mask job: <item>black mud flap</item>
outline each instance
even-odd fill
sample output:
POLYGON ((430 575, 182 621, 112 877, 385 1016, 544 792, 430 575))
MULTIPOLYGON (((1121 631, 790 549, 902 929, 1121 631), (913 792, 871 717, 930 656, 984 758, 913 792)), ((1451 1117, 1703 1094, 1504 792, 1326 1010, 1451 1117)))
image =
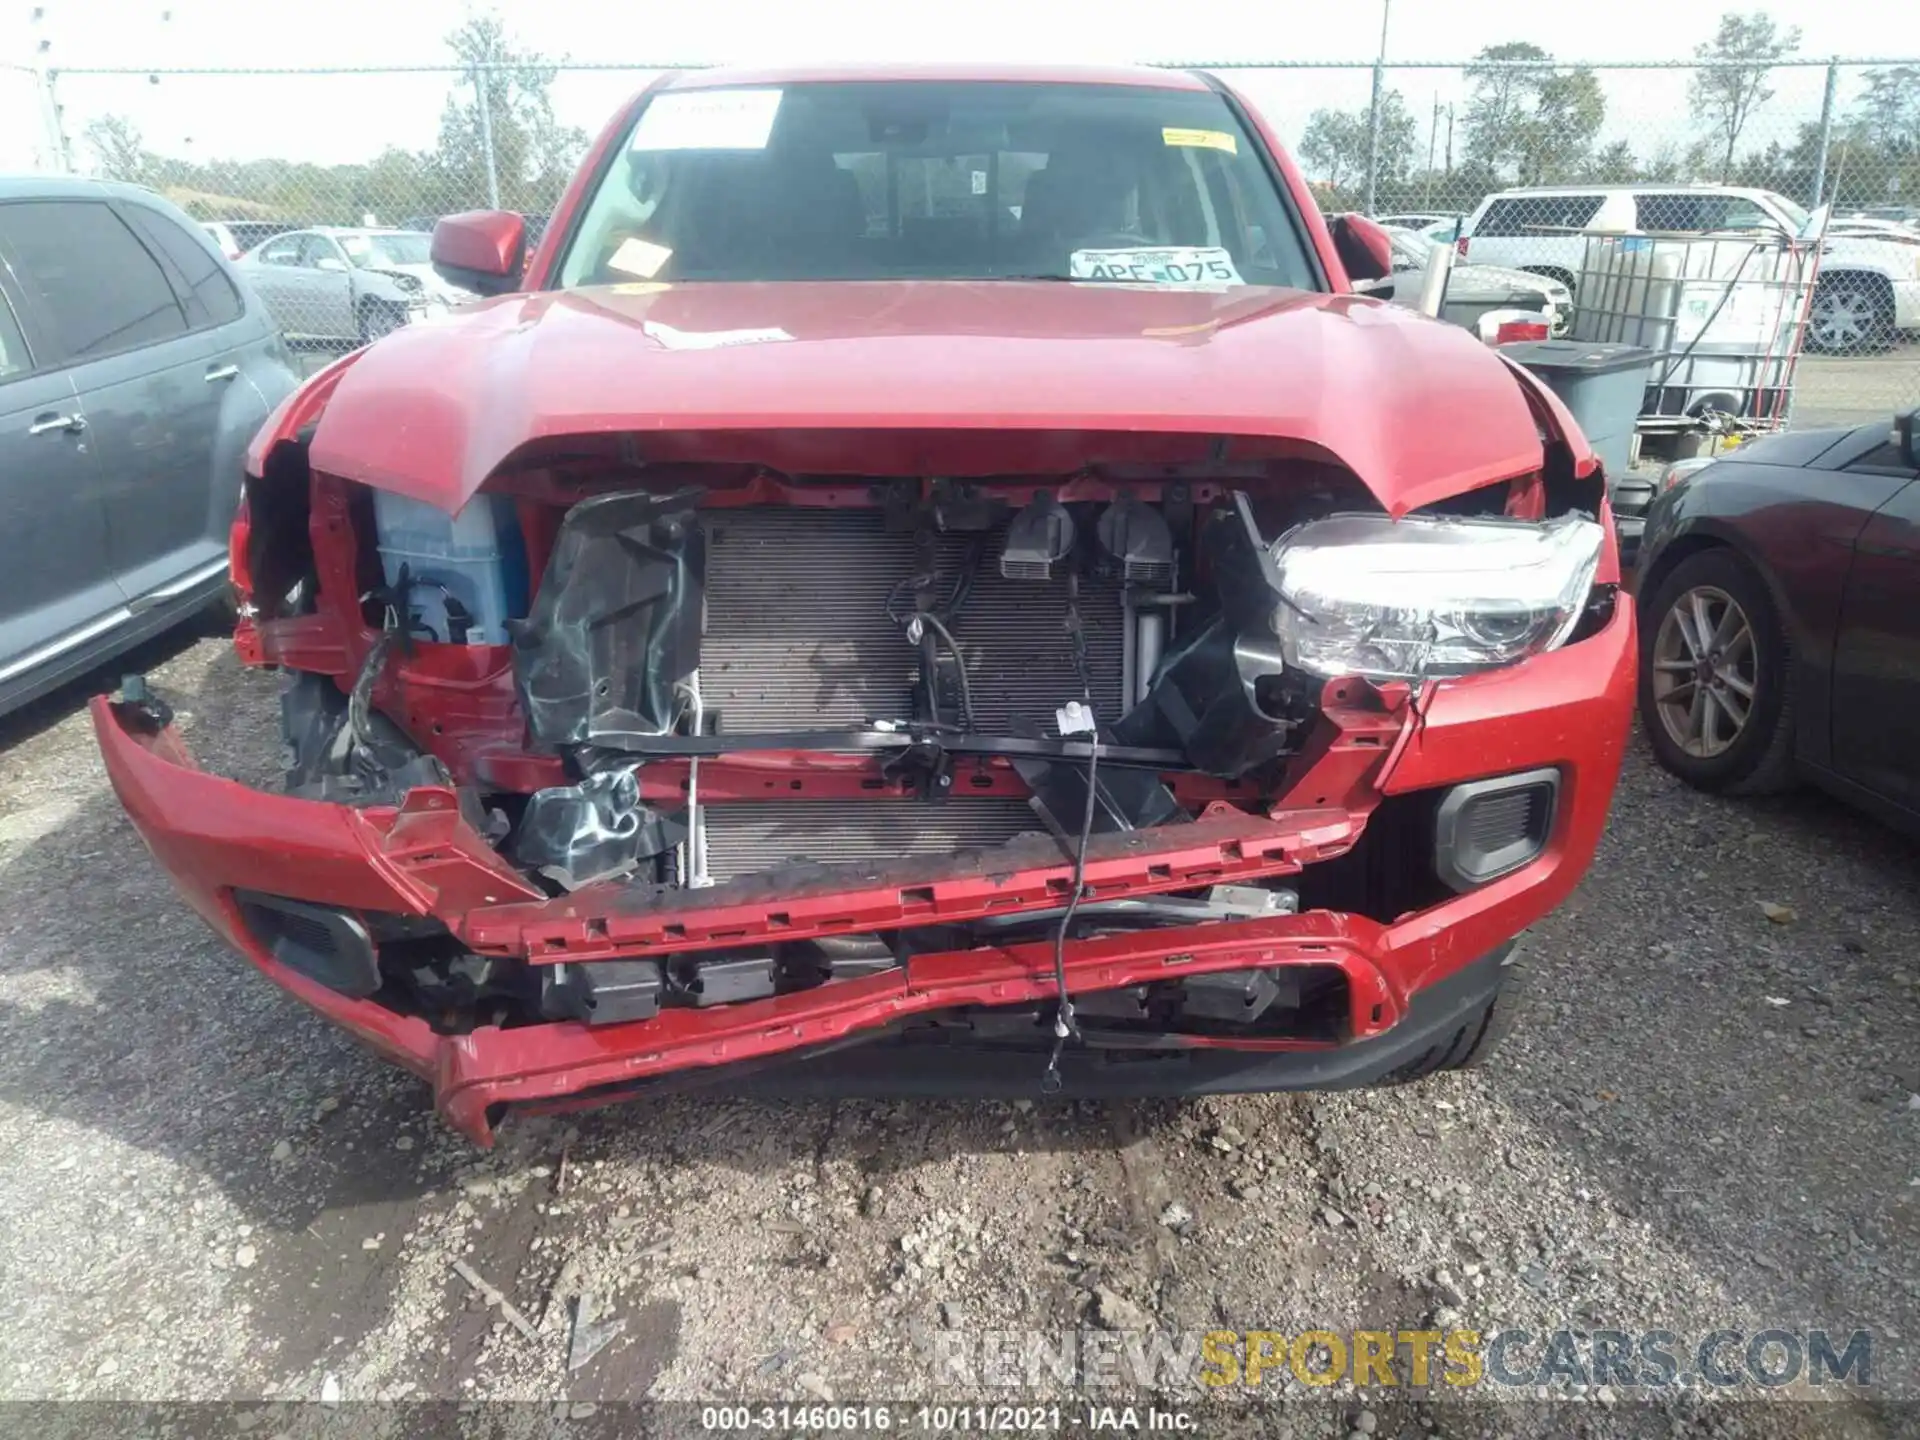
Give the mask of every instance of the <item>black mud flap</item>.
POLYGON ((704 536, 693 511, 697 490, 662 496, 626 493, 595 497, 572 507, 560 527, 549 563, 527 620, 509 623, 517 688, 534 736, 553 746, 592 744, 606 734, 666 734, 676 714, 674 687, 698 666, 705 565, 704 536))

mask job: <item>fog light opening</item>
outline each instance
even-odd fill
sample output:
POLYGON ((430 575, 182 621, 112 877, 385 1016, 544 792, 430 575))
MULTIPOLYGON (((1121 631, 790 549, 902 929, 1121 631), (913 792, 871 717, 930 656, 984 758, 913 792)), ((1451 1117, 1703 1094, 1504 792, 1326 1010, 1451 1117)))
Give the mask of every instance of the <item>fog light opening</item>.
POLYGON ((1557 810, 1561 772, 1546 768, 1453 786, 1439 807, 1435 823, 1435 867, 1440 878, 1457 891, 1473 889, 1525 866, 1541 854, 1551 836, 1557 810))

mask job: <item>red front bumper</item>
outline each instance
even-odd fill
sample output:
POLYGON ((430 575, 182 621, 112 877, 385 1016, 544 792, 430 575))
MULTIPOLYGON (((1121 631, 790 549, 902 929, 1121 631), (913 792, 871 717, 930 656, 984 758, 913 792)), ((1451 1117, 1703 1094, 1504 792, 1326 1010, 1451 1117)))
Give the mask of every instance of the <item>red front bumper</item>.
MULTIPOLYGON (((493 1106, 555 1104, 673 1070, 721 1065, 828 1044, 927 1010, 1045 1000, 1054 993, 1050 945, 1013 945, 916 956, 911 967, 773 998, 602 1027, 560 1021, 449 1037, 372 1001, 346 998, 277 964, 247 931, 232 892, 250 890, 351 909, 438 917, 474 949, 542 963, 749 943, 757 937, 878 928, 1058 903, 1066 867, 1045 861, 941 869, 917 885, 892 875, 794 898, 715 890, 666 912, 578 895, 544 899, 459 819, 451 792, 420 788, 401 807, 363 810, 265 793, 200 771, 172 732, 142 733, 101 698, 91 713, 113 786, 149 847, 208 922, 277 983, 433 1085, 440 1114, 479 1143, 490 1143, 493 1106)), ((1241 967, 1336 963, 1348 976, 1353 1040, 1381 1036, 1404 1016, 1412 996, 1514 937, 1562 901, 1588 865, 1603 827, 1628 728, 1634 661, 1632 608, 1626 604, 1589 640, 1506 671, 1440 684, 1418 723, 1332 745, 1270 817, 1216 809, 1193 825, 1146 832, 1112 845, 1088 866, 1089 889, 1106 897, 1289 874, 1349 849, 1363 830, 1373 798, 1549 766, 1561 770, 1560 802, 1553 837, 1538 859, 1509 876, 1389 924, 1327 911, 1077 941, 1066 948, 1069 984, 1082 992, 1241 967)), ((1249 1040, 1243 1048, 1310 1048, 1309 1041, 1249 1040)))

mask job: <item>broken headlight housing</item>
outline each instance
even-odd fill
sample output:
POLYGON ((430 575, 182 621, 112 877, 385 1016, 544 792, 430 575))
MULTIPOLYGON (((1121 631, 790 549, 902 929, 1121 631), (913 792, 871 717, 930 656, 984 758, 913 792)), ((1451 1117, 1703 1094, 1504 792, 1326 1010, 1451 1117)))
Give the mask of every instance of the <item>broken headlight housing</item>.
POLYGON ((1274 624, 1286 663, 1320 676, 1357 675, 1382 679, 1449 676, 1508 665, 1563 644, 1575 628, 1594 578, 1603 540, 1602 526, 1579 514, 1538 522, 1503 519, 1337 515, 1298 526, 1281 537, 1271 551, 1281 579, 1274 624))

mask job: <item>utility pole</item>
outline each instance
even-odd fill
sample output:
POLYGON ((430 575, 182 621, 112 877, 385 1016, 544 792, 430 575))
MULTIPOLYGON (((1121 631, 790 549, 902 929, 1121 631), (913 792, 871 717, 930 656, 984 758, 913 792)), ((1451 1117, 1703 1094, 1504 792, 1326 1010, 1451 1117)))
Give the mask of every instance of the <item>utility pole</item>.
POLYGON ((1824 96, 1819 124, 1817 156, 1808 204, 1810 209, 1817 208, 1822 201, 1831 143, 1839 66, 1836 61, 1830 61, 1826 70, 1824 96))
POLYGON ((1426 174, 1423 206, 1430 207, 1432 198, 1435 157, 1441 106, 1439 95, 1436 90, 1434 97, 1430 126, 1429 147, 1426 166, 1426 174))
POLYGON ((1382 90, 1391 0, 1382 0, 1383 10, 1380 47, 1372 75, 1372 95, 1369 119, 1368 159, 1365 181, 1365 213, 1371 215, 1376 207, 1376 192, 1382 124, 1382 90))
POLYGON ((31 8, 30 17, 33 28, 33 50, 30 67, 7 67, 27 70, 32 76, 36 102, 46 140, 43 152, 48 166, 58 172, 71 174, 74 170, 70 145, 65 129, 64 116, 55 88, 55 73, 48 60, 52 42, 41 28, 46 19, 46 6, 41 5, 31 8))
POLYGON ((500 210, 499 180, 490 102, 492 50, 490 42, 486 54, 474 68, 473 76, 476 89, 477 111, 487 191, 488 209, 500 210))

